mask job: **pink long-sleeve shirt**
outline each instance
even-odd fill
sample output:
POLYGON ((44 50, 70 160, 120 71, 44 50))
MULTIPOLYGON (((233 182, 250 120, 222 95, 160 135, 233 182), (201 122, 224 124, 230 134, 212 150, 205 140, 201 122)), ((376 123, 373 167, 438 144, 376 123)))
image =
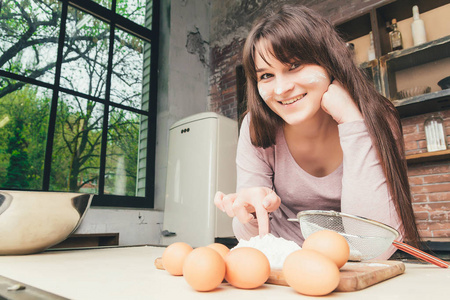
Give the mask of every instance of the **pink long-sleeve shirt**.
MULTIPOLYGON (((265 149, 253 146, 250 139, 249 128, 249 115, 244 118, 241 128, 236 158, 237 168, 237 192, 243 188, 258 187, 267 187, 273 189, 281 199, 281 206, 269 215, 270 231, 273 235, 294 241, 301 246, 304 240, 298 222, 289 222, 287 218, 296 218, 297 213, 304 210, 334 210, 356 215, 382 222, 396 229, 402 234, 401 223, 388 190, 386 179, 371 139, 363 120, 350 122, 338 125, 339 134, 341 147, 343 151, 343 162, 336 170, 324 177, 316 177, 308 173, 297 164, 289 151, 282 128, 278 130, 275 145, 265 149)), ((242 239, 247 240, 253 236, 258 235, 258 228, 256 219, 244 224, 233 218, 233 230, 238 240, 242 239)), ((388 259, 397 249, 392 245, 386 252, 376 259, 388 259)))

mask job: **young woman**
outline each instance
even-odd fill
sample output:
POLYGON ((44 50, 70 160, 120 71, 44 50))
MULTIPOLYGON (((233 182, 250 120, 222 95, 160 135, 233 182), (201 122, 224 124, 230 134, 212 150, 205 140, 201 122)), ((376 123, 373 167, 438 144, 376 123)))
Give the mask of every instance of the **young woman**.
MULTIPOLYGON (((270 13, 259 20, 249 34, 243 49, 243 63, 247 79, 247 94, 248 110, 241 127, 237 156, 237 193, 228 195, 218 192, 214 199, 216 206, 233 218, 233 228, 238 239, 271 233, 302 245, 303 239, 297 223, 287 221, 301 211, 313 209, 342 211, 380 221, 395 228, 413 245, 417 246, 419 239, 412 207, 404 153, 402 130, 397 111, 390 101, 378 93, 362 72, 355 64, 351 53, 330 23, 312 10, 301 6, 283 6, 279 11, 270 13)), ((396 250, 392 246, 381 258, 388 258, 396 250)))

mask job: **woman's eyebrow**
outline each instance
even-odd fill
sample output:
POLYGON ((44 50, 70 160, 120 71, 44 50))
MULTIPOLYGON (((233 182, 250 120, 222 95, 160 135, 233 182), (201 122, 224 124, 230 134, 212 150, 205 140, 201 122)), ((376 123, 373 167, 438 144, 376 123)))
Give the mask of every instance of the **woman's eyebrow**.
POLYGON ((256 73, 264 72, 268 69, 266 68, 257 68, 255 69, 256 73))

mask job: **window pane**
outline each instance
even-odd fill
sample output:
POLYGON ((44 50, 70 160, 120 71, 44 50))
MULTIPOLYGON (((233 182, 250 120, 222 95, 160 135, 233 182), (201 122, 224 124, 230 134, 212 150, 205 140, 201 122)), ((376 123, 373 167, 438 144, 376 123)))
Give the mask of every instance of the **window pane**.
POLYGON ((104 108, 102 104, 66 94, 61 94, 58 105, 58 109, 53 147, 50 186, 50 190, 97 193, 100 161, 100 155, 103 115, 104 108))
POLYGON ((93 2, 95 2, 109 9, 111 9, 111 6, 112 0, 93 0, 93 2))
POLYGON ((54 72, 57 54, 60 17, 60 1, 19 1, 5 0, 1 2, 0 16, 0 69, 46 82, 50 83, 54 83, 54 72))
POLYGON ((106 164, 105 183, 105 194, 123 195, 130 196, 136 196, 136 190, 137 167, 138 157, 139 133, 139 115, 116 108, 112 108, 110 113, 109 120, 108 140, 106 164))
POLYGON ((144 26, 151 29, 152 13, 152 9, 153 1, 147 0, 117 0, 116 7, 116 13, 138 24, 139 25, 144 26))
POLYGON ((111 101, 135 108, 147 109, 143 104, 143 94, 146 90, 143 87, 143 81, 149 81, 150 48, 150 44, 132 35, 120 30, 116 30, 115 35, 113 65, 113 69, 111 91, 111 101), (144 59, 145 58, 146 66, 144 69, 144 59))
POLYGON ((63 59, 61 74, 61 86, 96 97, 104 98, 107 70, 109 42, 109 25, 92 16, 74 8, 69 7, 63 59))
POLYGON ((21 89, 11 92, 4 89, 4 83, 7 79, 0 76, 0 187, 4 188, 27 189, 33 189, 38 190, 42 188, 43 170, 45 154, 49 114, 49 105, 51 101, 52 92, 44 88, 8 80, 11 84, 22 84, 21 89))

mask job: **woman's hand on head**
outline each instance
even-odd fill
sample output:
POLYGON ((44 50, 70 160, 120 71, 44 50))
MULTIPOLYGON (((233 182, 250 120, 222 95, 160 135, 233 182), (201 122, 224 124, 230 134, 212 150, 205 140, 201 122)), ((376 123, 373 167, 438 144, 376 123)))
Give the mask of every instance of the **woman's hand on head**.
POLYGON ((361 113, 356 104, 346 89, 337 80, 333 80, 330 84, 327 91, 323 94, 322 99, 321 105, 323 110, 329 114, 339 124, 363 119, 362 113, 361 113))
POLYGON ((227 213, 228 217, 237 217, 241 223, 246 223, 255 218, 253 214, 254 212, 258 221, 258 226, 260 237, 268 233, 269 233, 269 222, 268 213, 275 211, 281 205, 281 200, 277 194, 273 190, 266 187, 256 187, 252 188, 243 189, 237 193, 229 194, 226 195, 221 192, 217 192, 214 199, 215 205, 221 210, 227 213))

